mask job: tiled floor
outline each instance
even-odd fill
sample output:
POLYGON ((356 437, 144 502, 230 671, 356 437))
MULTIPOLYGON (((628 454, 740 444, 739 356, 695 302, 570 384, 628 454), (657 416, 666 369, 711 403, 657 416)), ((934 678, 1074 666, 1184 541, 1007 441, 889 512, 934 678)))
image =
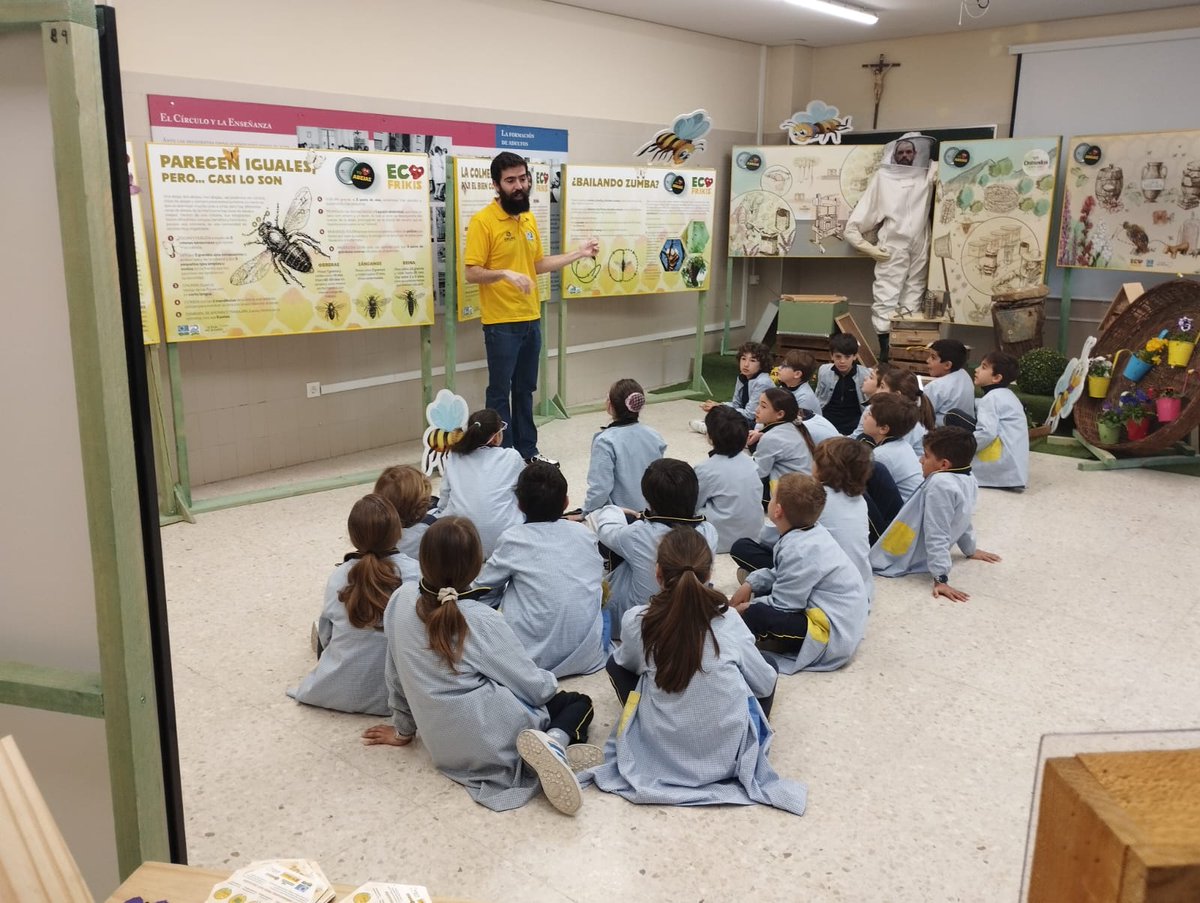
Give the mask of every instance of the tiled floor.
MULTIPOLYGON (((371 877, 427 884, 433 892, 485 901, 743 901, 1011 901, 1018 896, 1041 735, 1200 727, 1200 604, 1196 594, 1197 481, 1150 471, 1080 473, 1071 459, 1034 454, 1031 489, 1022 495, 983 491, 975 524, 982 547, 1003 556, 1002 563, 958 562, 953 582, 973 595, 965 605, 933 600, 925 578, 880 579, 866 639, 853 663, 841 672, 783 677, 774 708, 776 770, 810 785, 809 809, 802 819, 763 807, 685 809, 636 806, 591 789, 577 818, 564 818, 540 798, 515 813, 490 813, 433 769, 423 748, 363 748, 357 734, 376 720, 298 706, 283 694, 311 665, 307 626, 319 611, 324 580, 347 547, 344 516, 367 487, 358 486, 206 514, 163 531, 190 860, 193 864, 231 869, 256 857, 301 856, 317 859, 334 880, 353 882, 371 877)), ((574 499, 583 499, 589 438, 606 418, 597 412, 543 426, 541 448, 562 461, 574 499)), ((205 488, 212 495, 417 459, 420 449, 413 445, 205 488)), ((653 405, 642 418, 663 433, 672 456, 698 463, 708 450, 704 438, 686 431, 694 402, 653 405)), ((564 682, 596 700, 595 739, 608 735, 619 708, 602 673, 564 682)), ((718 565, 718 588, 734 589, 734 567, 724 555, 718 565)))

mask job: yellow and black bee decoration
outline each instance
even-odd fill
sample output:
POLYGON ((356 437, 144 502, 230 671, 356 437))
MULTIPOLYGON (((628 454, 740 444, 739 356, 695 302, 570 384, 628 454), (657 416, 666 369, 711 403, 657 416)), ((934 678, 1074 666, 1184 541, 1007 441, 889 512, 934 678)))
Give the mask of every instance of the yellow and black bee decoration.
POLYGON ((674 165, 680 165, 686 162, 692 155, 705 149, 704 136, 712 129, 712 119, 705 109, 698 109, 689 114, 683 115, 677 118, 670 129, 660 130, 653 139, 638 150, 634 156, 648 155, 651 163, 668 162, 674 165))
POLYGON ((424 451, 422 461, 423 471, 431 477, 435 470, 441 470, 444 456, 463 435, 469 415, 469 407, 465 399, 445 389, 441 389, 433 400, 426 408, 426 417, 429 424, 423 436, 424 451))
POLYGON ((789 142, 794 145, 825 144, 840 144, 842 133, 853 130, 852 117, 848 115, 841 117, 837 108, 818 100, 810 102, 805 110, 794 113, 792 117, 780 124, 780 128, 788 133, 789 142))

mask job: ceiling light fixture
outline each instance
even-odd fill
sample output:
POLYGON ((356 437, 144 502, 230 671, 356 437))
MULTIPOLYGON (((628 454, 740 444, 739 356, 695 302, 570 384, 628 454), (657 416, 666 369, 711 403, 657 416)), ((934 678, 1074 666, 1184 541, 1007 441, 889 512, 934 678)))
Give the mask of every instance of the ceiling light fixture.
POLYGON ((877 15, 860 8, 828 0, 787 0, 787 2, 802 8, 841 18, 861 24, 872 25, 878 21, 877 15))

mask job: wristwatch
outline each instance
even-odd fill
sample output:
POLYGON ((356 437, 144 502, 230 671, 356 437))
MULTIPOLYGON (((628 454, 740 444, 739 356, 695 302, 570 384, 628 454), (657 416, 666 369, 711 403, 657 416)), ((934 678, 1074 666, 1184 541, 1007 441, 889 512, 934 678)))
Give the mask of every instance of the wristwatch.
POLYGON ((936 583, 944 585, 948 584, 948 575, 943 574, 936 576, 935 581, 936 583))

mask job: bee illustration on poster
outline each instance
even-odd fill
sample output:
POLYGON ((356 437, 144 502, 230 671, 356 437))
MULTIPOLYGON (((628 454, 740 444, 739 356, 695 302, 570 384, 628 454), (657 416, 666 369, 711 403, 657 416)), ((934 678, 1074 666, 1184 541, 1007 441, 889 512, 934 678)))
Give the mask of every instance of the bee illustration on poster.
POLYGON ((1200 130, 1156 133, 1072 137, 1067 145, 1068 163, 1058 250, 1059 266, 1192 274, 1200 272, 1200 130))
POLYGON ((652 164, 682 165, 695 154, 704 151, 706 144, 704 137, 712 129, 712 119, 705 109, 698 109, 689 114, 682 114, 675 119, 671 127, 662 129, 635 153, 635 157, 646 155, 652 164))
POLYGON ((733 148, 731 180, 730 256, 759 257, 853 256, 854 252, 843 239, 843 231, 852 209, 865 190, 882 157, 883 146, 824 144, 733 148))
POLYGON ((1060 151, 1058 138, 1022 138, 948 143, 942 146, 935 194, 928 296, 935 301, 948 296, 948 307, 927 303, 922 315, 932 319, 945 319, 965 325, 991 325, 992 295, 1032 288, 1044 282, 1051 213, 1060 151))

